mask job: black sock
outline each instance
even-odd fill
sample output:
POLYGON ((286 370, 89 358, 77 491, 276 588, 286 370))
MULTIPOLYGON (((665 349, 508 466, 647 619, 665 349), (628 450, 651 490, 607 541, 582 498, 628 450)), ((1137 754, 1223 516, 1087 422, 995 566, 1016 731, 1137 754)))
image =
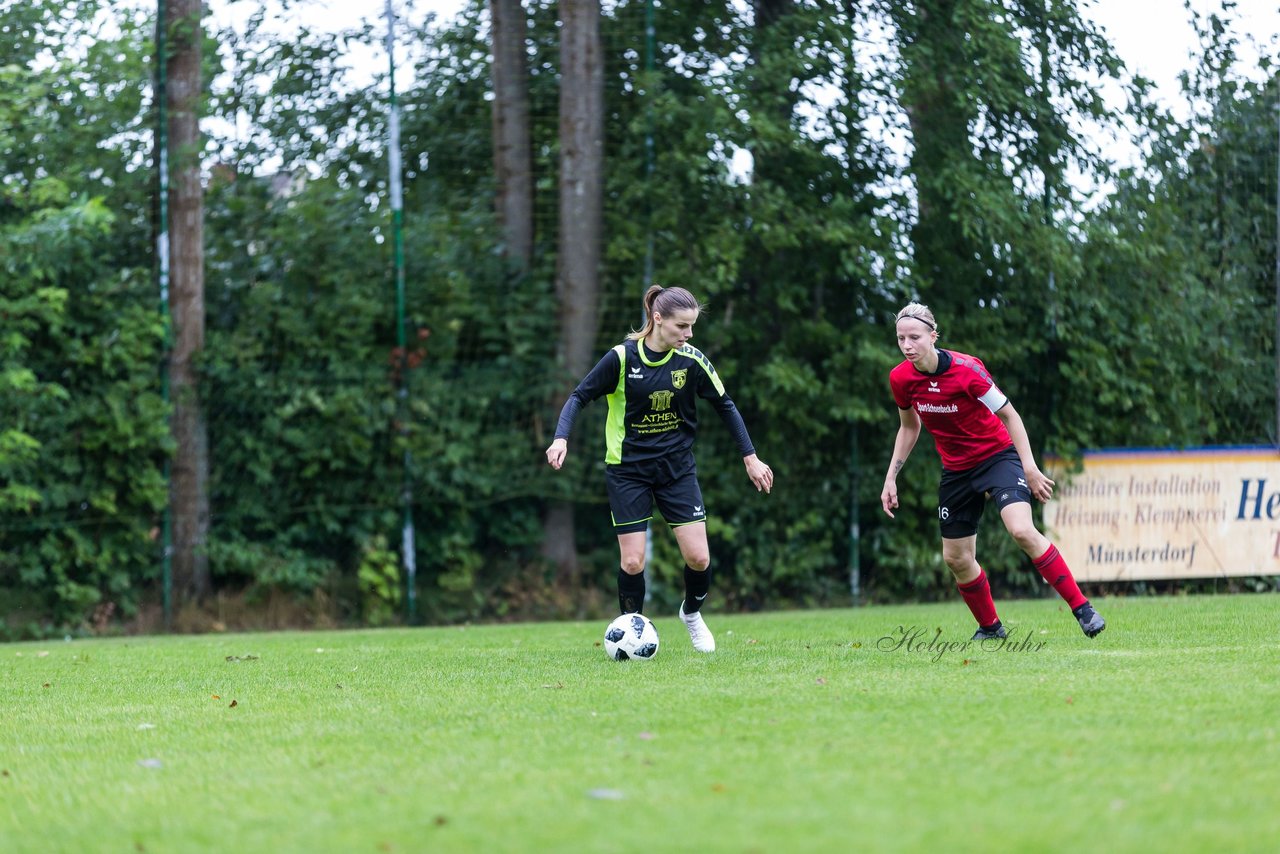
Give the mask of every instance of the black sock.
POLYGON ((696 571, 686 565, 684 569, 685 595, 683 610, 686 615, 695 613, 700 610, 710 588, 710 568, 700 571, 696 571))
POLYGON ((620 613, 624 614, 641 612, 643 606, 646 586, 644 571, 633 575, 627 573, 620 568, 617 579, 620 613))

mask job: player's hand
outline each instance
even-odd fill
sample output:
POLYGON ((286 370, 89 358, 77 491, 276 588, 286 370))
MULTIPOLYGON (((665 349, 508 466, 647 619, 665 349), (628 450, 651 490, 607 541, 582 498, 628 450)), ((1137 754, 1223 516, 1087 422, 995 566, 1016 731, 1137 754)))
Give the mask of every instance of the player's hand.
POLYGON ((895 518, 892 509, 899 507, 898 494, 896 484, 896 480, 886 480, 881 496, 882 507, 885 513, 891 518, 895 518))
POLYGON ((773 473, 770 467, 758 459, 757 455, 753 454, 743 458, 749 478, 756 487, 757 491, 770 492, 773 484, 773 473))
POLYGON ((1055 482, 1049 478, 1036 468, 1031 468, 1025 472, 1028 486, 1034 497, 1045 504, 1052 499, 1055 482))
POLYGON ((553 441, 546 451, 546 455, 547 461, 553 469, 560 470, 567 453, 567 439, 559 438, 553 441))

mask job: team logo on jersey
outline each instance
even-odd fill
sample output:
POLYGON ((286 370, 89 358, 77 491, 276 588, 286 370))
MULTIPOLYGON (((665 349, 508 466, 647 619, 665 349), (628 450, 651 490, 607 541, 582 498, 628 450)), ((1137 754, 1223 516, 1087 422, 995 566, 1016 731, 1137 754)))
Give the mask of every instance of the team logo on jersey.
POLYGON ((660 412, 669 410, 674 393, 670 391, 657 391, 650 394, 651 406, 652 410, 656 412, 660 412))
POLYGON ((671 377, 672 383, 675 389, 679 389, 683 388, 686 382, 688 369, 681 369, 671 371, 671 377))

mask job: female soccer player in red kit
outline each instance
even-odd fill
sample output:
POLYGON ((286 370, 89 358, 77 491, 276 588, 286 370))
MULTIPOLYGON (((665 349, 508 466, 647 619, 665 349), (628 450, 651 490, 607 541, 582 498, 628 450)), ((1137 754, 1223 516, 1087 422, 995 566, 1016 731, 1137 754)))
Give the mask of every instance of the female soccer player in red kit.
POLYGON ((1011 402, 994 383, 980 359, 962 353, 936 348, 937 322, 927 306, 912 302, 899 311, 896 318, 897 343, 906 359, 890 372, 891 391, 900 411, 900 423, 881 497, 883 510, 891 517, 898 504, 897 476, 918 439, 922 425, 933 435, 943 465, 938 505, 944 560, 953 574, 959 590, 979 626, 973 640, 1008 636, 997 615, 987 578, 976 558, 976 531, 988 496, 995 504, 1007 530, 1045 579, 1067 603, 1084 633, 1092 638, 1105 629, 1105 622, 1081 592, 1060 552, 1034 525, 1031 496, 1045 503, 1052 498, 1054 484, 1036 465, 1025 426, 1011 402))

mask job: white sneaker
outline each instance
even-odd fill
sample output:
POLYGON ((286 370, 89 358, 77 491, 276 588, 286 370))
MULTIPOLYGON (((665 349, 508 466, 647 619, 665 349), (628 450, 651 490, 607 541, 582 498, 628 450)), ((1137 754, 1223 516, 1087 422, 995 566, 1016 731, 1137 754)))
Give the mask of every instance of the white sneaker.
POLYGON ((683 612, 683 602, 680 607, 679 616, 686 626, 695 650, 702 652, 712 652, 716 649, 714 637, 705 623, 700 611, 689 615, 683 612))

